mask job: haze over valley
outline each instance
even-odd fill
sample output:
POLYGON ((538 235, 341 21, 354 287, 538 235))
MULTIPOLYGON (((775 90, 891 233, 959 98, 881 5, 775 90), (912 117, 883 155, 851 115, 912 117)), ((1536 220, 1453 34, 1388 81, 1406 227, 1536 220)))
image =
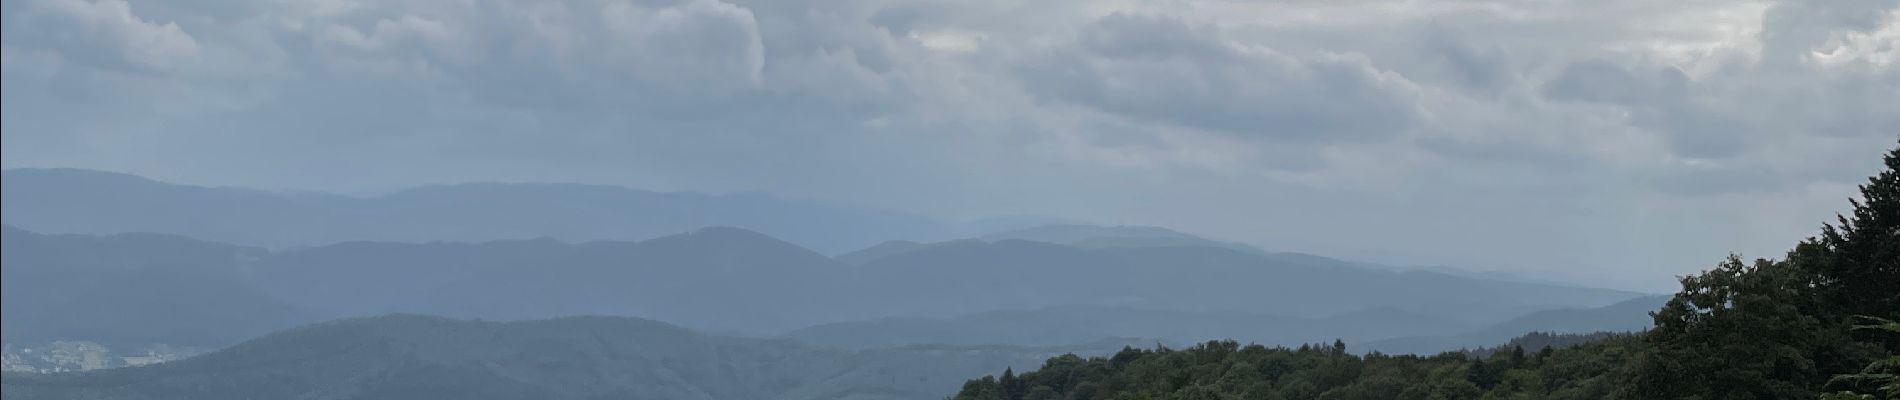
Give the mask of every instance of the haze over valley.
POLYGON ((1031 370, 1044 358, 1065 353, 1107 355, 1125 346, 1184 345, 1215 337, 1288 347, 1339 339, 1372 344, 1371 350, 1430 353, 1495 345, 1527 332, 1580 333, 1641 330, 1657 300, 1642 293, 1501 279, 1430 269, 1409 269, 1270 250, 1154 227, 1071 224, 1033 225, 956 238, 957 227, 891 213, 760 196, 738 203, 711 196, 572 185, 460 185, 428 196, 367 198, 174 185, 133 176, 82 170, 7 170, 4 179, 4 322, 9 372, 54 372, 163 363, 87 378, 149 382, 107 390, 62 391, 61 378, 10 378, 9 392, 28 397, 153 398, 152 393, 250 393, 269 397, 314 391, 364 378, 383 383, 348 384, 365 393, 437 393, 418 379, 492 383, 494 373, 520 381, 518 386, 454 386, 450 393, 559 398, 615 394, 671 398, 690 392, 706 398, 925 398, 952 391, 970 376, 1005 367, 1031 370), (658 357, 711 364, 666 367, 670 375, 551 389, 558 382, 463 363, 494 357, 553 357, 577 350, 610 374, 620 359, 658 357), (209 372, 235 365, 268 365, 299 377, 268 392, 251 392, 249 379, 209 372), (651 231, 595 229, 643 219, 678 225, 709 224, 778 227, 786 239, 735 226, 713 226, 637 239, 651 231), (828 255, 793 243, 858 243, 863 248, 828 255), (390 239, 335 241, 294 234, 329 230, 343 236, 390 239), (341 346, 323 362, 281 352, 330 352, 310 346, 341 346), (796 215, 826 229, 792 229, 777 215, 796 215), (673 206, 616 207, 638 198, 668 198, 673 206), (600 206, 578 206, 576 193, 605 193, 600 206), (434 219, 390 210, 391 202, 430 212, 434 219), (493 346, 491 355, 459 354, 456 346, 493 346), (572 335, 605 335, 607 343, 565 341, 572 335), (738 375, 693 368, 763 368, 738 375), (674 354, 702 347, 722 355, 674 354), (194 234, 245 242, 240 244, 197 239, 194 234), (412 348, 394 354, 364 348, 412 348), (1540 318, 1555 312, 1589 317, 1540 318), (893 240, 854 239, 875 233, 893 240))
POLYGON ((0 0, 0 396, 7 400, 1544 400, 1900 400, 1900 0, 1307 0, 1033 1, 868 0, 0 0))

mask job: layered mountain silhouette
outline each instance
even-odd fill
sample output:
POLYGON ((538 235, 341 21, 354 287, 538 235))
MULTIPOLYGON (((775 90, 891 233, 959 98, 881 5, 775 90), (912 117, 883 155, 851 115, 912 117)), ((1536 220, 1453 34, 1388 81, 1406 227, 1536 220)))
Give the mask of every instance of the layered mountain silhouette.
POLYGON ((256 286, 244 266, 264 251, 167 235, 131 234, 106 236, 40 235, 5 226, 0 236, 0 325, 7 340, 41 341, 78 339, 129 347, 163 344, 197 347, 221 346, 333 315, 288 303, 256 286))
POLYGON ((1064 223, 1005 230, 962 240, 928 243, 905 240, 886 241, 877 245, 838 255, 838 259, 854 265, 861 265, 876 259, 928 248, 972 242, 991 242, 1013 240, 1040 242, 1095 249, 1163 247, 1206 247, 1223 248, 1273 259, 1277 263, 1322 267, 1355 268, 1394 271, 1422 271, 1482 279, 1537 283, 1553 283, 1507 273, 1470 270, 1446 266, 1419 266, 1405 267, 1343 260, 1322 256, 1297 252, 1274 252, 1243 243, 1213 239, 1160 227, 1144 226, 1107 226, 1071 223, 1064 223))
POLYGON ((865 348, 935 343, 962 345, 1002 344, 1035 345, 1064 345, 1116 338, 1146 338, 1173 345, 1187 345, 1211 339, 1232 339, 1249 343, 1293 346, 1340 338, 1353 343, 1391 338, 1395 333, 1414 334, 1454 334, 1472 329, 1469 325, 1393 310, 1372 310, 1323 318, 1303 318, 1235 313, 1192 312, 1097 306, 1060 306, 1031 310, 1009 310, 985 312, 951 318, 899 317, 821 325, 794 331, 786 336, 807 342, 845 348, 865 348))
POLYGON ((1218 247, 1141 247, 1087 248, 1018 240, 987 242, 971 240, 942 243, 871 260, 855 268, 859 278, 879 282, 926 282, 930 285, 874 285, 866 288, 887 314, 900 310, 938 315, 959 315, 978 311, 1083 304, 1204 312, 1231 312, 1298 317, 1323 317, 1374 309, 1394 309, 1457 322, 1481 324, 1495 322, 1538 310, 1567 307, 1600 306, 1639 295, 1620 291, 1477 279, 1423 271, 1398 271, 1319 265, 1218 247))
POLYGON ((971 234, 952 224, 889 211, 747 193, 718 195, 684 192, 655 192, 611 186, 531 183, 517 184, 479 183, 417 187, 380 196, 358 197, 171 184, 125 174, 79 169, 9 169, 0 180, 0 222, 37 232, 100 234, 140 232, 168 233, 227 243, 278 248, 316 246, 348 241, 430 242, 435 241, 471 242, 548 237, 571 241, 648 239, 709 226, 736 226, 767 233, 828 254, 852 250, 890 239, 943 240, 971 234))
POLYGON ((152 366, 55 375, 8 374, 0 385, 0 394, 9 399, 65 399, 214 400, 315 398, 326 399, 596 399, 613 398, 739 400, 762 399, 936 399, 956 391, 965 378, 1004 368, 1031 369, 1047 357, 1069 353, 1102 355, 1128 344, 1110 343, 1081 347, 1034 348, 1005 346, 969 347, 927 346, 846 351, 781 340, 709 336, 661 322, 623 317, 580 317, 514 322, 481 322, 412 315, 393 315, 327 322, 276 333, 211 354, 152 366))
POLYGON ((1601 307, 1549 310, 1532 313, 1475 330, 1451 335, 1434 335, 1377 340, 1365 343, 1360 348, 1390 353, 1425 353, 1455 349, 1472 349, 1493 345, 1529 332, 1538 332, 1558 334, 1587 334, 1601 332, 1637 332, 1649 329, 1654 324, 1650 313, 1662 308, 1671 296, 1658 295, 1641 297, 1601 307))
POLYGON ((4 329, 8 341, 88 340, 130 348, 159 344, 216 348, 286 327, 333 318, 407 313, 487 320, 515 320, 594 315, 651 318, 714 334, 788 337, 835 347, 868 348, 925 343, 1063 345, 1120 337, 1185 344, 1216 337, 1285 345, 1347 338, 1427 353, 1472 343, 1486 346, 1531 330, 1566 332, 1624 327, 1620 318, 1583 319, 1578 326, 1551 326, 1532 313, 1600 307, 1641 296, 1636 293, 1401 269, 1305 254, 1276 252, 1156 227, 1056 224, 969 235, 948 224, 888 212, 762 196, 648 192, 617 187, 555 184, 473 184, 421 187, 369 198, 175 185, 128 175, 69 169, 5 170, 4 329))
POLYGON ((720 334, 777 335, 816 325, 861 322, 858 329, 806 329, 794 336, 821 343, 878 343, 1061 344, 1118 336, 1196 341, 1196 336, 1226 337, 1276 343, 1446 335, 1540 310, 1598 306, 1638 296, 1627 292, 1476 279, 1432 273, 1318 266, 1219 247, 1086 248, 1022 240, 949 242, 852 265, 759 233, 735 228, 709 228, 645 241, 568 243, 549 239, 464 243, 351 242, 304 249, 272 251, 161 235, 44 235, 8 228, 6 235, 6 333, 34 339, 81 338, 216 346, 292 324, 328 317, 410 313, 507 320, 582 315, 613 315, 652 318, 720 334), (886 318, 948 319, 970 323, 970 329, 943 329, 944 336, 912 336, 886 318), (1037 340, 1021 331, 991 335, 963 333, 987 324, 998 328, 1042 326, 1049 335, 1037 340), (140 300, 155 296, 186 303, 169 304, 140 300), (1167 324, 1164 330, 1131 329, 1146 324, 1167 324), (1220 321, 1211 312, 1243 316, 1220 321), (1381 336, 1347 334, 1377 329, 1381 336))
POLYGON ((999 232, 983 235, 979 239, 986 241, 1019 240, 1042 242, 1089 248, 1170 247, 1212 247, 1225 248, 1249 253, 1268 254, 1265 250, 1241 243, 1215 240, 1158 227, 1140 226, 1101 226, 1082 224, 1054 224, 999 232))

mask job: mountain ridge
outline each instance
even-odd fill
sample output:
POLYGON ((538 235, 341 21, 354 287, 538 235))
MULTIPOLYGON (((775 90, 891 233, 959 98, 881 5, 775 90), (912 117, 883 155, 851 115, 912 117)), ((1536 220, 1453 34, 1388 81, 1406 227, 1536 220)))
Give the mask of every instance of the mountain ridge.
POLYGON ((940 240, 960 236, 955 224, 898 212, 819 201, 784 198, 751 192, 721 194, 649 191, 619 186, 560 183, 509 183, 487 182, 420 186, 373 196, 352 196, 174 184, 123 173, 78 169, 15 168, 1 171, 0 190, 8 201, 0 204, 0 221, 36 232, 102 234, 134 232, 172 233, 206 240, 270 248, 306 247, 362 240, 408 242, 505 240, 547 236, 569 241, 649 239, 708 226, 737 226, 771 234, 823 252, 842 252, 890 239, 940 240))
MULTIPOLYGON (((283 303, 334 317, 420 312, 459 318, 528 319, 570 315, 620 315, 660 319, 710 333, 770 336, 818 325, 904 316, 947 318, 977 313, 1084 306, 1163 310, 1184 313, 1237 312, 1314 319, 1384 310, 1455 325, 1484 324, 1550 308, 1598 306, 1636 296, 1626 292, 1490 281, 1427 273, 1405 273, 1289 262, 1238 250, 1204 246, 1087 248, 1021 240, 969 241, 880 258, 857 267, 758 232, 733 228, 708 228, 639 242, 605 241, 570 243, 549 239, 459 243, 402 243, 356 242, 302 249, 269 251, 235 246, 215 247, 214 276, 175 283, 173 290, 200 287, 204 293, 260 293, 238 304, 283 303)), ((51 257, 26 264, 7 259, 8 283, 127 281, 76 275, 14 280, 16 271, 83 271, 33 266, 102 263, 85 257, 51 257)), ((16 257, 64 243, 88 243, 90 236, 41 235, 9 229, 6 254, 16 257), (16 239, 43 240, 54 244, 22 246, 16 239)), ((92 321, 100 332, 130 332, 148 328, 96 319, 82 313, 63 318, 70 321, 92 321)), ((19 297, 32 291, 7 290, 5 302, 11 306, 33 304, 19 297)), ((1247 336, 1238 328, 1208 332, 1231 337, 1247 336)), ((1445 331, 1413 329, 1403 335, 1435 334, 1445 331)), ((134 309, 137 302, 122 299, 115 308, 134 309)), ((24 314, 8 313, 10 327, 24 314)), ((1103 315, 1092 320, 1110 323, 1116 319, 1103 315)))
POLYGON ((1034 368, 1044 358, 1065 353, 1104 354, 1120 346, 1045 348, 970 347, 909 348, 843 351, 776 339, 735 338, 706 335, 664 322, 625 317, 574 317, 509 322, 473 321, 418 315, 397 314, 322 322, 282 331, 198 357, 144 367, 46 375, 7 374, 0 391, 8 399, 169 399, 324 398, 347 399, 412 398, 505 399, 587 399, 614 397, 723 400, 776 399, 934 399, 954 392, 965 377, 996 368, 1034 368))

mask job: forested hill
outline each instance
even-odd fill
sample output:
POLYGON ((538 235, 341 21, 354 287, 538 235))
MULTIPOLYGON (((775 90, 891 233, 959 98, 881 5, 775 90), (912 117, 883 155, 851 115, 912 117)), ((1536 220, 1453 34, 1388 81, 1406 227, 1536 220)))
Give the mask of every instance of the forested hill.
POLYGON ((1214 341, 1183 349, 1126 349, 1109 357, 1086 358, 1070 355, 1052 358, 1038 370, 1017 375, 1012 371, 967 382, 954 400, 1151 399, 1553 399, 1605 399, 1617 391, 1616 379, 1607 377, 1619 365, 1631 362, 1640 339, 1634 336, 1616 336, 1570 348, 1525 352, 1521 346, 1479 357, 1453 351, 1434 356, 1353 355, 1342 342, 1331 346, 1305 346, 1295 349, 1254 345, 1243 346, 1231 341, 1214 341))
POLYGON ((47 375, 7 373, 0 392, 8 400, 46 400, 439 399, 475 400, 648 399, 708 400, 807 399, 908 400, 939 399, 955 390, 963 378, 986 370, 1034 366, 1037 360, 1064 353, 1105 354, 1127 343, 1083 347, 1037 348, 1005 346, 937 347, 918 346, 846 352, 784 340, 709 336, 657 321, 615 317, 575 317, 536 321, 484 322, 411 315, 395 315, 333 321, 280 332, 204 356, 142 367, 47 375))
POLYGON ((967 382, 955 400, 1138 399, 1743 399, 1900 399, 1900 318, 1900 147, 1885 157, 1886 169, 1861 186, 1861 197, 1851 202, 1853 211, 1822 227, 1820 235, 1799 243, 1783 259, 1746 262, 1734 255, 1707 272, 1682 279, 1683 289, 1653 314, 1654 327, 1638 335, 1617 337, 1568 349, 1526 355, 1519 347, 1481 357, 1449 352, 1433 357, 1370 355, 1358 358, 1342 345, 1294 350, 1213 342, 1182 350, 1126 350, 1107 358, 1056 357, 1047 361, 1039 371, 1017 375, 1012 371, 967 382))

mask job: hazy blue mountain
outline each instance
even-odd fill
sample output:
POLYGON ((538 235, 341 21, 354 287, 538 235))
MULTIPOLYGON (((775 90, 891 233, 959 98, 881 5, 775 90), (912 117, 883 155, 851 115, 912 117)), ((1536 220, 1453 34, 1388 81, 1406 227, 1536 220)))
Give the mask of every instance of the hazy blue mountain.
POLYGON ((355 315, 412 312, 497 319, 593 314, 641 316, 723 333, 772 334, 817 324, 903 316, 944 318, 980 312, 1070 306, 1108 306, 1192 312, 1226 312, 1318 318, 1385 308, 1461 324, 1489 323, 1544 309, 1602 305, 1637 296, 1626 292, 1482 280, 1420 272, 1397 272, 1312 265, 1214 247, 1149 247, 1093 249, 1018 240, 946 242, 875 259, 858 268, 755 232, 729 228, 713 228, 646 241, 569 244, 548 240, 455 244, 350 243, 276 253, 259 261, 258 272, 269 290, 298 304, 355 315))
POLYGON ((1435 265, 1431 266, 1386 267, 1403 270, 1420 270, 1481 279, 1497 280, 1564 285, 1568 285, 1561 280, 1542 277, 1535 274, 1511 271, 1483 270, 1450 266, 1435 265))
MULTIPOLYGON (((1039 225, 1028 228, 1001 230, 964 240, 996 241, 1007 240, 1024 240, 1090 248, 1169 247, 1216 247, 1256 254, 1284 263, 1326 267, 1375 269, 1393 271, 1423 271, 1481 279, 1570 286, 1559 282, 1532 278, 1517 274, 1491 271, 1476 271, 1446 266, 1405 267, 1343 260, 1317 255, 1294 252, 1270 252, 1244 243, 1215 240, 1160 227, 1138 226, 1103 226, 1072 223, 1039 225)), ((910 241, 890 241, 874 246, 839 255, 840 260, 853 264, 864 264, 873 259, 935 246, 943 243, 921 243, 910 241)))
POLYGON ((549 240, 509 241, 474 244, 423 244, 351 243, 278 253, 257 263, 263 286, 296 303, 352 315, 412 312, 477 318, 512 319, 575 315, 619 315, 652 318, 723 333, 755 333, 777 332, 831 319, 852 317, 849 293, 842 278, 847 268, 838 261, 762 234, 734 228, 711 228, 639 242, 597 242, 566 244, 549 240))
MULTIPOLYGON (((1068 223, 1043 225, 1020 229, 996 231, 977 238, 986 241, 1011 240, 1025 240, 1092 248, 1141 247, 1170 247, 1193 246, 1218 247, 1262 255, 1280 262, 1318 266, 1348 268, 1364 268, 1397 271, 1423 271, 1481 279, 1572 286, 1561 282, 1508 272, 1475 270, 1449 266, 1398 266, 1343 260, 1324 256, 1294 252, 1270 252, 1244 243, 1215 240, 1159 227, 1137 226, 1108 226, 1068 223)), ((861 263, 874 256, 883 256, 923 248, 931 244, 914 244, 907 246, 875 246, 839 257, 853 257, 848 262, 861 263)))
POLYGON ((1004 344, 1045 346, 1078 344, 1118 338, 1154 339, 1173 344, 1191 344, 1213 339, 1227 339, 1271 345, 1292 345, 1327 342, 1338 339, 1356 342, 1405 336, 1447 334, 1469 330, 1468 325, 1425 317, 1400 311, 1380 310, 1322 318, 1277 317, 1237 313, 1204 313, 1094 306, 1062 306, 1031 310, 992 311, 950 318, 902 317, 820 325, 792 332, 786 336, 807 342, 839 347, 854 348, 934 343, 963 345, 1004 344))
MULTIPOLYGON (((67 324, 62 334, 88 339, 126 334, 158 315, 147 307, 179 307, 178 322, 215 317, 195 329, 208 330, 250 320, 266 324, 222 331, 190 343, 228 343, 264 327, 311 320, 308 315, 364 316, 400 312, 491 319, 517 319, 580 315, 619 315, 658 319, 720 334, 774 335, 816 325, 892 317, 946 318, 997 311, 1101 307, 1071 319, 1107 328, 1130 321, 1159 320, 1183 323, 1182 331, 1124 331, 1129 335, 1187 339, 1198 335, 1279 340, 1272 332, 1295 332, 1283 338, 1322 337, 1414 326, 1391 335, 1433 335, 1459 331, 1437 328, 1493 323, 1535 311, 1603 305, 1638 296, 1625 292, 1474 279, 1441 274, 1326 266, 1206 246, 1086 248, 1020 240, 947 242, 879 258, 856 267, 763 234, 736 228, 709 228, 645 241, 568 243, 546 239, 467 243, 400 243, 352 242, 304 249, 268 251, 155 235, 51 236, 9 231, 6 247, 7 306, 25 318, 56 318, 71 310, 86 310, 82 318, 15 326, 15 313, 8 312, 7 331, 34 331, 67 324), (208 268, 155 277, 94 271, 100 268, 34 268, 62 263, 101 264, 97 260, 164 260, 184 257, 178 264, 208 268), (123 254, 85 244, 142 237, 164 238, 142 242, 143 254, 123 254), (1204 313, 1283 316, 1293 318, 1211 321, 1204 313), (172 298, 204 306, 134 301, 120 294, 172 298), (1156 310, 1179 314, 1111 313, 1119 309, 1156 310), (116 323, 72 326, 92 318, 116 323), (1385 312, 1380 318, 1332 318, 1385 312), (93 293, 60 302, 75 293, 93 293), (1305 327, 1273 327, 1275 322, 1305 327)), ((1025 337, 1013 332, 1002 336, 966 335, 951 342, 986 343, 1025 337)), ((881 342, 918 342, 902 333, 866 333, 881 342)), ((1063 341, 1022 343, 1069 343, 1103 336, 1070 329, 1063 341)))
POLYGON ((1173 247, 1202 246, 1226 248, 1249 253, 1268 254, 1264 250, 1242 243, 1213 240, 1164 228, 1144 226, 1104 226, 1081 224, 1040 225, 1024 229, 1010 230, 982 235, 979 239, 986 241, 1019 240, 1042 242, 1090 248, 1143 247, 1173 247))
POLYGON ((252 285, 241 264, 264 253, 259 250, 164 235, 130 234, 108 236, 38 235, 8 226, 0 239, 0 322, 8 341, 88 340, 114 347, 141 347, 153 344, 192 346, 220 346, 323 317, 321 313, 282 301, 252 285))
POLYGON ((1436 352, 1487 346, 1532 332, 1542 332, 1560 334, 1585 334, 1599 332, 1635 332, 1648 329, 1654 322, 1649 313, 1659 310, 1671 296, 1645 296, 1601 307, 1547 310, 1528 314, 1472 331, 1453 335, 1425 336, 1387 339, 1365 343, 1361 349, 1395 353, 1427 354, 1436 352))
POLYGON ((1631 292, 1475 279, 1421 271, 1400 272, 1358 268, 1339 268, 1287 262, 1255 254, 1215 247, 1149 247, 1092 249, 1028 241, 1010 240, 988 243, 966 240, 878 258, 855 270, 867 281, 920 284, 884 284, 867 286, 866 298, 881 299, 870 306, 887 315, 958 315, 991 310, 1026 309, 1065 305, 1099 305, 1200 312, 1233 312, 1300 317, 1322 317, 1375 309, 1394 309, 1464 323, 1493 323, 1534 311, 1556 308, 1600 306, 1640 296, 1631 292))
POLYGON ((339 399, 734 399, 940 399, 955 392, 966 378, 1005 368, 1031 369, 1049 357, 1072 352, 1099 355, 1121 347, 1117 344, 1073 348, 965 347, 928 346, 857 351, 838 350, 783 340, 707 336, 661 322, 630 318, 582 317, 513 322, 478 322, 409 315, 398 315, 327 322, 273 334, 212 354, 148 367, 105 370, 82 374, 8 375, 0 384, 0 395, 13 400, 48 399, 339 399))
POLYGON ((0 221, 35 232, 104 234, 132 232, 157 232, 252 246, 285 247, 324 245, 348 241, 430 242, 435 241, 483 241, 548 237, 569 241, 647 239, 709 226, 736 226, 767 233, 828 253, 847 251, 889 239, 944 240, 963 234, 956 226, 916 216, 828 203, 788 199, 753 193, 718 195, 655 192, 599 185, 478 183, 418 187, 372 198, 302 193, 291 194, 232 188, 217 188, 170 184, 125 174, 75 169, 11 169, 0 180, 0 221))

